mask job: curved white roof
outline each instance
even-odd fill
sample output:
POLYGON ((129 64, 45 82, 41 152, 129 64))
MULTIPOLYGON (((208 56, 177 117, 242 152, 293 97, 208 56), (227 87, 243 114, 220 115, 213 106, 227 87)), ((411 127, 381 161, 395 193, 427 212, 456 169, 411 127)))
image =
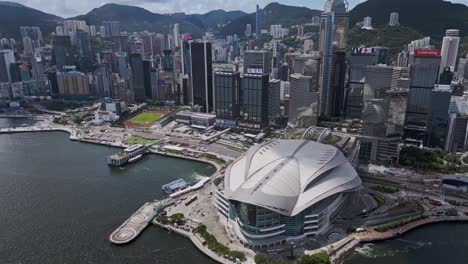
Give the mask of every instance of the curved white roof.
POLYGON ((225 194, 228 199, 263 207, 287 216, 294 216, 314 204, 337 193, 355 190, 361 187, 362 182, 357 173, 347 159, 336 147, 306 140, 281 140, 262 144, 252 148, 243 156, 237 160, 226 170, 225 179, 225 194))

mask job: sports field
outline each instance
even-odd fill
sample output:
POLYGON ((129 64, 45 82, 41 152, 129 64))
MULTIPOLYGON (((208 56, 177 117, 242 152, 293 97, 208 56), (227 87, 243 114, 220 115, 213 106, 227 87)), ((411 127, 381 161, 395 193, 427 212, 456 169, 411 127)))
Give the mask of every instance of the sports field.
POLYGON ((143 127, 141 128, 149 127, 153 126, 156 122, 168 113, 167 111, 163 110, 150 110, 141 113, 128 120, 124 121, 124 125, 127 127, 143 127))
POLYGON ((131 123, 140 124, 145 124, 152 123, 159 119, 162 115, 161 113, 151 112, 144 112, 134 117, 129 120, 131 123))

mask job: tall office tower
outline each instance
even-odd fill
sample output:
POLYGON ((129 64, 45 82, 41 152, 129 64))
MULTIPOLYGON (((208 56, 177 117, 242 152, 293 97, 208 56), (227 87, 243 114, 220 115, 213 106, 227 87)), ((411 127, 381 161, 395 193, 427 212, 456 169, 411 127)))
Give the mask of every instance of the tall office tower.
MULTIPOLYGON (((302 73, 295 73, 290 75, 289 103, 288 120, 289 125, 294 126, 294 127, 300 125, 298 118, 303 113, 308 111, 313 104, 318 104, 319 86, 320 59, 316 58, 314 59, 309 59, 305 65, 302 73)), ((319 113, 313 113, 317 115, 319 113)))
POLYGON ((427 143, 428 130, 429 126, 429 119, 431 104, 431 94, 438 79, 440 63, 441 59, 440 54, 440 50, 435 50, 419 49, 414 51, 414 54, 410 56, 410 95, 408 101, 406 123, 405 138, 409 140, 416 140, 425 144, 427 143))
POLYGON ((98 66, 100 67, 94 72, 95 82, 96 94, 98 98, 112 97, 110 86, 110 79, 109 68, 108 64, 104 63, 98 66))
POLYGON ((409 89, 403 88, 394 88, 396 89, 391 89, 386 92, 385 100, 386 100, 388 104, 388 108, 386 124, 386 136, 389 137, 400 137, 400 138, 404 136, 404 130, 408 97, 409 89))
POLYGON ((301 25, 297 27, 297 36, 298 38, 302 38, 304 35, 304 26, 301 25))
POLYGON ((131 88, 133 91, 134 96, 134 100, 137 102, 142 102, 146 99, 144 77, 143 66, 143 62, 141 54, 135 53, 136 54, 131 54, 129 57, 130 68, 131 78, 130 77, 131 83, 131 88))
POLYGON ((91 41, 90 34, 87 32, 81 30, 77 30, 76 33, 76 48, 78 52, 79 58, 79 63, 80 69, 82 72, 86 72, 90 71, 93 65, 93 56, 91 48, 91 41))
POLYGON ((160 34, 156 34, 158 35, 153 35, 152 39, 153 55, 154 57, 161 56, 162 56, 164 47, 164 37, 160 34))
POLYGON ((292 68, 294 73, 298 73, 302 74, 307 61, 311 59, 313 59, 311 60, 317 59, 317 55, 307 54, 300 54, 302 55, 295 56, 292 64, 292 68))
POLYGON ((251 37, 252 35, 252 28, 251 24, 247 24, 246 27, 244 34, 246 37, 251 37))
POLYGON ((372 24, 372 17, 367 16, 367 17, 364 18, 362 29, 372 30, 373 29, 372 24))
POLYGON ((182 41, 181 53, 182 67, 182 75, 187 75, 191 74, 191 62, 190 49, 190 45, 188 41, 182 41))
POLYGON ((172 55, 172 51, 170 50, 164 50, 163 52, 164 54, 162 62, 162 64, 164 71, 173 71, 174 67, 173 57, 172 55))
POLYGON ((449 111, 449 123, 447 131, 447 137, 446 137, 444 150, 448 152, 466 152, 468 149, 468 102, 466 97, 458 96, 453 96, 449 111))
POLYGON ((89 84, 89 80, 88 76, 80 72, 74 71, 67 72, 57 72, 57 76, 58 88, 59 94, 65 96, 69 95, 76 96, 87 96, 91 95, 91 92, 89 84))
POLYGON ((378 49, 372 48, 353 48, 349 61, 348 66, 348 78, 346 86, 347 90, 346 117, 349 118, 356 118, 360 119, 362 115, 363 97, 366 73, 366 69, 368 65, 376 65, 379 61, 379 54, 378 49))
POLYGON ((279 71, 279 77, 281 81, 285 82, 289 81, 289 67, 287 63, 285 62, 280 66, 279 71))
POLYGON ((270 74, 272 70, 272 56, 271 52, 267 51, 245 51, 244 54, 244 62, 243 73, 245 73, 270 74))
POLYGON ((52 44, 53 50, 52 59, 55 65, 57 66, 57 70, 60 71, 62 70, 64 66, 68 65, 72 65, 74 64, 73 57, 73 52, 71 40, 69 36, 53 36, 52 44))
POLYGON ((340 94, 344 93, 345 57, 345 51, 348 37, 349 17, 347 10, 348 4, 346 0, 327 0, 324 11, 321 15, 320 38, 320 51, 322 54, 322 68, 320 82, 320 114, 324 116, 336 116, 340 115, 339 103, 341 103, 340 94))
POLYGON ((144 78, 145 94, 146 98, 152 98, 152 87, 151 78, 152 70, 151 61, 147 60, 144 60, 143 63, 143 74, 144 78))
POLYGON ((103 25, 105 28, 106 32, 106 36, 115 36, 120 35, 121 30, 120 29, 120 21, 105 21, 104 20, 103 25))
POLYGON ((15 63, 15 59, 14 54, 12 50, 0 50, 0 83, 3 82, 12 82, 11 69, 11 64, 15 63))
POLYGON ((127 44, 129 44, 129 50, 130 54, 140 54, 143 60, 145 57, 145 52, 144 43, 141 39, 137 39, 132 41, 131 41, 127 44))
POLYGON ((371 66, 366 66, 366 77, 364 87, 363 100, 374 99, 383 99, 385 96, 387 91, 391 89, 400 78, 402 78, 407 70, 406 68, 402 68, 382 65, 375 65, 371 66))
POLYGON ((241 102, 240 113, 241 119, 238 123, 239 127, 250 129, 262 129, 268 125, 268 98, 269 78, 269 74, 253 74, 247 73, 243 75, 241 83, 241 102))
POLYGON ((128 52, 129 46, 129 41, 128 36, 124 35, 119 35, 117 36, 110 36, 111 47, 113 52, 128 52))
POLYGON ((116 54, 118 73, 120 78, 124 80, 129 80, 128 64, 127 60, 128 60, 126 52, 117 52, 116 54))
POLYGON ((364 101, 364 104, 362 118, 363 121, 361 134, 365 136, 376 137, 385 137, 386 135, 387 110, 388 106, 388 102, 383 99, 371 99, 364 101))
POLYGON ((235 71, 214 71, 214 90, 216 118, 220 121, 217 123, 221 126, 234 126, 240 116, 240 92, 241 82, 240 73, 235 71))
POLYGON ((460 43, 459 30, 455 29, 450 29, 446 31, 446 35, 443 39, 442 47, 441 52, 441 59, 440 72, 442 72, 445 67, 449 67, 451 71, 455 71, 455 67, 457 60, 459 45, 460 43))
POLYGON ((181 39, 180 32, 180 28, 179 24, 175 23, 177 24, 174 24, 173 35, 174 33, 174 43, 175 47, 180 47, 181 39))
POLYGON ((432 89, 431 98, 430 129, 430 135, 428 146, 442 148, 443 149, 447 133, 447 129, 449 125, 449 110, 451 101, 452 93, 451 89, 442 89, 436 88, 439 87, 443 87, 443 85, 436 85, 433 91, 432 89))
POLYGON ((258 4, 256 6, 256 39, 259 39, 261 35, 261 10, 258 4))
POLYGON ((191 104, 202 107, 203 111, 209 113, 213 111, 214 104, 212 74, 212 46, 210 42, 190 42, 191 67, 192 75, 191 91, 189 95, 192 100, 191 104))
POLYGON ((401 25, 399 23, 399 13, 393 12, 390 15, 390 19, 388 25, 391 26, 397 26, 401 25))
POLYGON ((34 45, 32 39, 28 36, 27 36, 23 38, 23 44, 24 52, 29 56, 34 53, 34 45))
POLYGON ((139 36, 141 41, 143 42, 144 55, 145 59, 150 59, 152 55, 153 50, 152 45, 152 36, 148 34, 140 34, 139 36))
POLYGON ((280 97, 282 96, 280 95, 281 89, 281 81, 278 79, 273 79, 269 81, 268 96, 268 119, 270 124, 276 124, 276 120, 281 116, 281 108, 280 110, 281 104, 280 97))
POLYGON ((304 40, 304 53, 311 53, 313 50, 314 45, 314 41, 311 39, 308 39, 304 40))

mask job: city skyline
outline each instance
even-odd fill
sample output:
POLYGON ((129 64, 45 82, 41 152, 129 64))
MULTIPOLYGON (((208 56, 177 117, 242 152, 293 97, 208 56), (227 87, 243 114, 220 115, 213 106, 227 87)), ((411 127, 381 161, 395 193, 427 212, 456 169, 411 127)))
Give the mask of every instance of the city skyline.
MULTIPOLYGON (((12 2, 17 3, 49 13, 66 18, 85 14, 96 8, 108 3, 113 3, 140 7, 148 10, 154 13, 170 13, 183 12, 189 14, 199 14, 206 13, 213 10, 222 9, 228 11, 234 11, 239 10, 247 13, 251 13, 255 12, 255 5, 259 4, 261 9, 270 3, 277 2, 281 4, 303 7, 322 10, 325 3, 323 0, 314 0, 307 3, 300 0, 279 0, 275 1, 269 0, 260 0, 253 2, 246 0, 231 1, 211 0, 192 1, 184 0, 116 0, 112 1, 102 0, 95 1, 85 0, 81 1, 61 0, 53 0, 47 1, 48 5, 44 5, 45 0, 13 0, 5 2, 12 2)), ((364 0, 348 0, 350 10, 360 3, 365 2, 364 0)), ((468 0, 452 0, 448 2, 468 5, 468 0)))

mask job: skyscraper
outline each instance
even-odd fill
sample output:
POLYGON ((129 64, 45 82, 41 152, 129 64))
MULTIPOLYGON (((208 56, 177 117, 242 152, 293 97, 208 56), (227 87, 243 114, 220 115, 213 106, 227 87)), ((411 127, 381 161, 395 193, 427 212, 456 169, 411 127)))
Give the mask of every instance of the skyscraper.
POLYGON ((399 23, 399 13, 393 12, 390 15, 390 19, 388 25, 391 26, 397 26, 401 25, 399 23))
POLYGON ((104 21, 103 24, 104 28, 105 26, 106 36, 115 36, 120 35, 120 21, 104 21))
POLYGON ((243 75, 241 86, 241 104, 240 111, 241 119, 238 123, 240 127, 251 129, 261 129, 268 125, 268 98, 269 78, 269 74, 250 74, 248 73, 243 75))
POLYGON ((261 10, 258 4, 256 6, 256 39, 259 39, 261 34, 261 10))
POLYGON ((174 26, 173 35, 174 33, 174 43, 175 47, 180 47, 181 40, 180 33, 180 29, 179 24, 176 23, 174 26))
POLYGON ((74 64, 73 57, 73 51, 70 36, 61 36, 55 35, 57 36, 54 36, 52 41, 53 51, 53 61, 57 67, 57 71, 61 71, 65 65, 72 65, 74 64))
POLYGON ((245 73, 270 74, 272 69, 272 56, 271 52, 267 51, 245 51, 244 54, 244 67, 243 72, 245 73))
POLYGON ((252 33, 252 29, 251 24, 247 24, 246 27, 245 32, 245 36, 247 37, 251 37, 252 33))
POLYGON ((192 86, 191 84, 192 91, 189 96, 192 100, 192 105, 197 105, 203 108, 203 111, 208 113, 213 111, 214 102, 213 102, 212 63, 212 48, 210 42, 191 42, 190 45, 191 62, 192 78, 192 86))
POLYGON ((15 59, 14 54, 12 50, 0 50, 0 82, 11 82, 12 80, 10 69, 11 69, 10 65, 14 63, 15 63, 15 59))
POLYGON ((140 102, 144 101, 146 97, 145 88, 144 76, 143 65, 143 61, 141 55, 141 54, 136 53, 130 55, 129 59, 131 70, 131 89, 133 90, 134 98, 135 101, 140 102))
POLYGON ((446 31, 446 35, 443 39, 441 54, 441 59, 440 72, 442 72, 445 67, 449 67, 451 71, 455 71, 455 67, 457 59, 458 53, 459 44, 460 44, 459 30, 455 29, 450 29, 446 31))
POLYGON ((345 61, 344 54, 347 44, 349 21, 349 15, 347 11, 348 4, 346 0, 327 0, 324 11, 321 15, 320 38, 320 51, 322 54, 322 68, 320 82, 320 114, 324 116, 335 116, 340 115, 340 111, 341 95, 344 91, 345 61))
POLYGON ((219 122, 222 126, 228 125, 231 121, 235 122, 239 119, 240 115, 240 93, 241 81, 239 72, 217 71, 214 73, 215 103, 215 109, 217 118, 224 121, 219 122))

